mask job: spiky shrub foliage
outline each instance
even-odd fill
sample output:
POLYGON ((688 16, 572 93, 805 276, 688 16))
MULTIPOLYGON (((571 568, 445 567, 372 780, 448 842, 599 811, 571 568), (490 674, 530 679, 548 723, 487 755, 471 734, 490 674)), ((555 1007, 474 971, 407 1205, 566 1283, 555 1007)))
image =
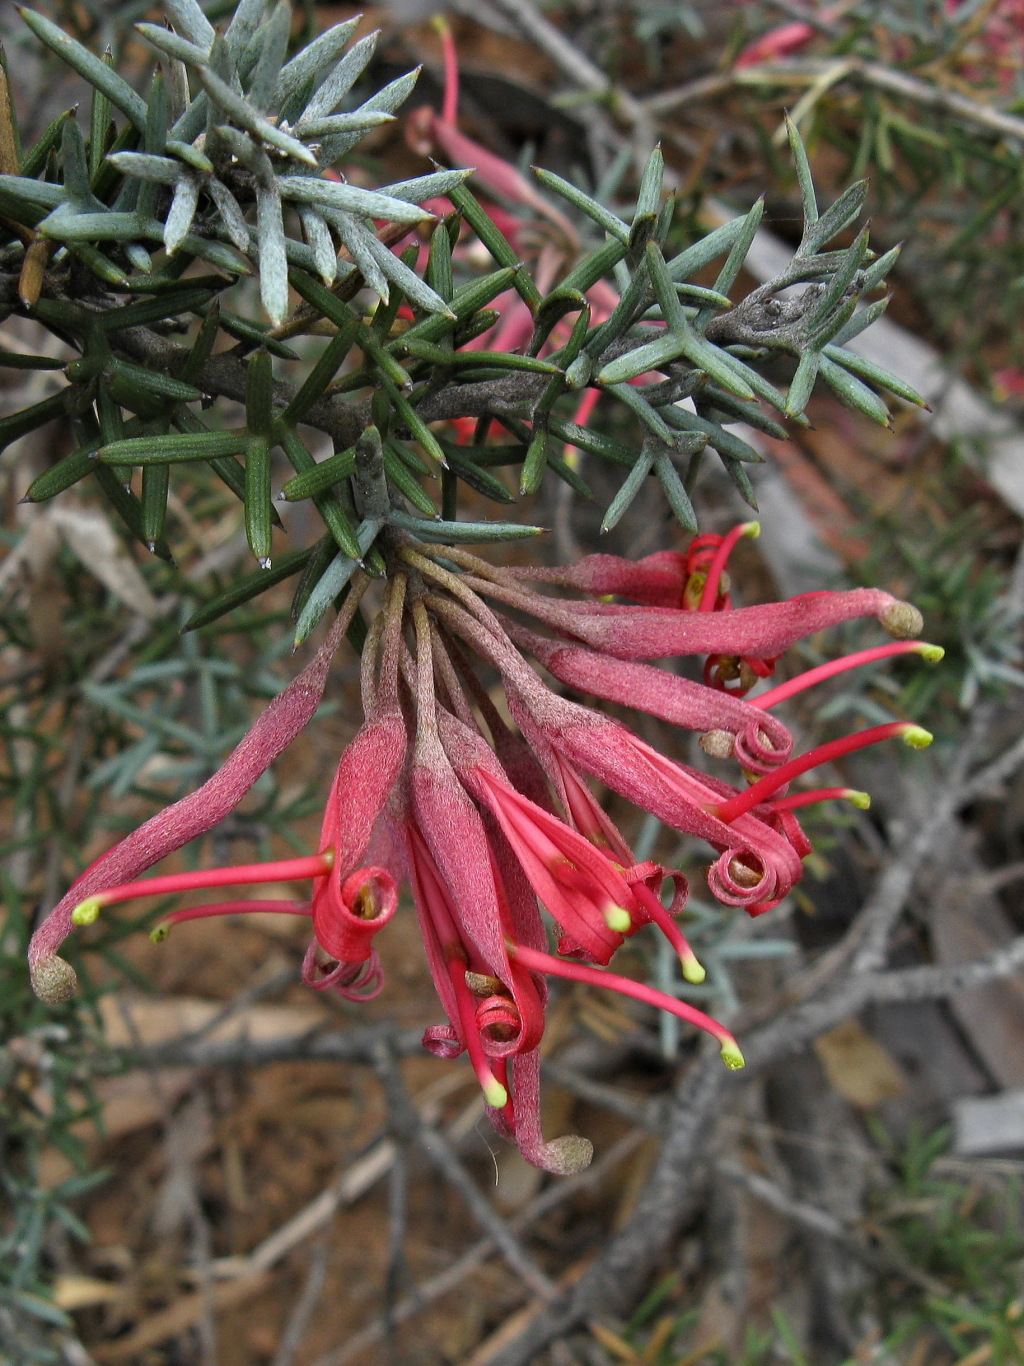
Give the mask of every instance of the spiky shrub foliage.
MULTIPOLYGON (((287 1, 244 0, 221 34, 192 0, 173 0, 169 26, 137 25, 160 62, 144 98, 103 59, 35 11, 24 14, 33 33, 93 87, 88 137, 69 110, 23 153, 6 99, 0 202, 5 307, 41 321, 77 351, 62 391, 0 421, 3 446, 57 416, 72 427, 75 449, 34 481, 26 496, 40 502, 91 476, 134 537, 165 558, 164 522, 173 466, 202 461, 241 499, 251 551, 262 567, 196 614, 196 626, 302 570, 294 608, 306 636, 387 524, 429 529, 430 539, 498 541, 535 532, 517 521, 461 522, 460 494, 466 489, 511 506, 517 498, 493 469, 519 469, 519 494, 534 493, 548 470, 588 498, 586 479, 557 450, 566 441, 624 471, 602 525, 613 526, 651 475, 682 525, 695 529, 691 492, 707 450, 715 451, 742 495, 753 503, 747 468, 759 455, 727 426, 739 420, 781 436, 777 415, 799 420, 818 377, 861 413, 887 421, 877 387, 915 396, 845 347, 885 306, 858 302, 882 285, 894 253, 875 259, 863 230, 846 248, 829 247, 858 217, 866 187, 857 183, 819 216, 802 143, 792 133, 806 220, 802 241, 785 273, 732 305, 729 298, 760 220, 762 203, 674 255, 667 247, 674 206, 664 198, 662 155, 651 154, 630 216, 622 216, 561 178, 541 172, 544 187, 566 200, 584 227, 574 261, 545 293, 466 183, 467 170, 440 171, 369 191, 332 171, 367 131, 392 118, 415 84, 415 71, 359 101, 352 95, 374 52, 375 35, 353 42, 354 22, 337 25, 289 56, 292 16, 287 1), (277 447, 296 471, 283 496, 312 500, 325 529, 320 543, 273 556, 272 453, 277 447), (638 439, 632 445, 575 426, 573 408, 588 388, 624 407, 638 439), (531 334, 522 354, 480 349, 472 343, 495 319, 492 302, 528 310, 531 334), (466 417, 491 420, 505 432, 503 445, 456 446, 436 423, 466 417), (286 340, 306 332, 330 338, 296 383, 275 379, 275 362, 298 359, 286 340), (474 233, 493 259, 493 270, 471 274, 452 253, 461 233, 474 233), (765 365, 782 352, 797 362, 787 395, 764 378, 765 365), (316 468, 302 427, 327 433, 336 455, 316 468), (397 250, 414 225, 432 222, 429 253, 397 250), (210 399, 244 401, 245 426, 228 425, 210 399), (423 478, 442 470, 439 503, 423 478), (692 282, 718 260, 712 288, 692 282), (245 277, 257 276, 262 318, 245 277), (615 305, 597 310, 595 288, 615 305)), ((20 366, 51 362, 5 356, 20 366)))

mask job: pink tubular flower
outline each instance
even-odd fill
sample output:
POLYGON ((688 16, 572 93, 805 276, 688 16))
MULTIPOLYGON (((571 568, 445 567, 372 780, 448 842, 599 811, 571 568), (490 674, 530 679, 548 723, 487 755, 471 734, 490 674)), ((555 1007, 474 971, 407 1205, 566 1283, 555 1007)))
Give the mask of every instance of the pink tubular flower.
POLYGON ((863 588, 840 592, 810 592, 782 602, 705 613, 661 608, 636 608, 603 603, 575 603, 570 609, 545 598, 535 615, 558 632, 619 659, 645 659, 684 655, 732 655, 774 661, 797 641, 833 626, 862 617, 875 616, 886 630, 897 637, 912 636, 922 629, 918 611, 882 590, 863 588))
POLYGON ((28 956, 34 991, 43 999, 57 1004, 73 995, 78 985, 72 967, 56 953, 75 923, 72 916, 77 906, 109 887, 129 881, 217 824, 237 806, 262 774, 311 720, 324 693, 330 664, 358 606, 367 581, 358 574, 345 607, 313 660, 264 712, 221 767, 203 786, 153 817, 98 859, 76 880, 32 937, 28 956))
POLYGON ((620 660, 570 643, 559 643, 515 627, 511 632, 557 679, 577 691, 627 706, 635 706, 638 698, 643 698, 643 710, 669 723, 700 732, 727 732, 732 738, 731 749, 746 769, 762 773, 785 761, 792 753, 793 739, 784 725, 751 702, 646 664, 620 660))
MULTIPOLYGON (((803 49, 817 36, 818 31, 813 25, 803 21, 795 21, 774 28, 747 45, 739 53, 734 62, 735 68, 741 69, 784 58, 803 49)), ((819 10, 821 21, 826 25, 833 21, 841 11, 841 6, 830 6, 819 10)))
POLYGON ((801 21, 797 21, 784 25, 778 26, 743 48, 734 61, 734 66, 738 69, 759 65, 765 62, 791 55, 806 46, 815 36, 815 30, 811 25, 801 21))
POLYGON ((392 529, 379 538, 390 578, 364 646, 360 681, 365 721, 341 757, 326 802, 318 852, 308 857, 139 878, 146 869, 222 819, 318 708, 333 653, 367 584, 363 577, 315 659, 271 705, 213 779, 123 840, 79 878, 34 936, 30 952, 34 986, 47 1001, 63 1000, 74 987, 74 971, 56 953, 73 924, 89 924, 103 907, 141 896, 303 881, 311 891, 295 901, 248 897, 176 909, 154 934, 188 920, 255 911, 308 917, 314 934, 302 966, 307 985, 361 1002, 384 987, 376 937, 398 913, 400 883, 409 881, 431 974, 446 1018, 423 1033, 424 1047, 442 1057, 467 1053, 494 1126, 539 1167, 565 1174, 589 1162, 591 1145, 575 1135, 545 1141, 540 1122, 539 1060, 550 976, 613 991, 642 1006, 668 1011, 715 1038, 728 1066, 743 1065, 739 1047, 725 1026, 676 997, 624 977, 609 966, 626 939, 652 926, 672 943, 686 981, 699 982, 704 974, 680 926, 689 890, 684 875, 638 860, 589 785, 590 779, 711 848, 708 887, 718 902, 758 915, 776 905, 799 881, 810 845, 794 813, 812 801, 843 799, 865 806, 867 795, 839 784, 790 792, 789 784, 819 765, 891 737, 919 747, 931 737, 909 722, 892 721, 800 753, 773 708, 841 671, 912 653, 936 660, 942 651, 909 639, 873 647, 821 665, 749 698, 738 697, 729 670, 762 672, 794 641, 838 622, 873 615, 895 635, 912 636, 921 624, 914 609, 878 589, 815 594, 753 608, 733 608, 726 571, 730 550, 753 527, 746 523, 724 536, 697 537, 685 554, 668 551, 636 563, 595 555, 563 570, 501 572, 459 547, 423 545, 392 529), (526 656, 570 689, 642 711, 699 735, 706 754, 738 767, 733 783, 662 754, 621 722, 552 690, 526 656), (702 683, 640 661, 668 653, 705 655, 702 683), (508 710, 504 717, 477 671, 478 660, 499 673, 508 710), (635 605, 554 597, 546 589, 630 597, 635 605), (558 952, 550 953, 542 906, 558 929, 558 952), (671 907, 661 899, 667 878, 674 887, 671 907))

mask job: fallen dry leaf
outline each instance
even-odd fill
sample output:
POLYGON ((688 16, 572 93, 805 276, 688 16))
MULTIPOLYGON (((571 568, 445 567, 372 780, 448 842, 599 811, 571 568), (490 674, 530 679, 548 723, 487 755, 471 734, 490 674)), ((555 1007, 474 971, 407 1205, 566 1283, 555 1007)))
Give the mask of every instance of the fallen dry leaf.
MULTIPOLYGON (((1001 1087, 1008 1089, 1024 1085, 1024 987, 1018 977, 957 993, 950 1002, 950 1008, 985 1066, 1001 1087)), ((979 903, 976 898, 962 898, 952 893, 935 899, 930 926, 932 943, 938 963, 947 964, 984 958, 1013 940, 1015 931, 1007 916, 991 897, 979 903)))
POLYGON ((161 614, 161 608, 107 517, 100 511, 64 501, 53 506, 49 511, 51 519, 71 549, 87 570, 97 578, 132 611, 149 620, 154 620, 161 614))
MULTIPOLYGON (((223 1003, 191 997, 147 997, 113 993, 102 998, 99 1007, 105 1041, 112 1048, 158 1045, 204 1029, 223 1009, 223 1003)), ((211 1029, 206 1039, 220 1041, 243 1038, 255 1041, 301 1036, 323 1023, 324 1016, 318 1009, 277 1005, 255 1005, 238 1012, 211 1029)))
POLYGON ((97 1361, 113 1363, 138 1360, 141 1353, 166 1341, 178 1337, 199 1320, 209 1307, 216 1311, 223 1311, 255 1297, 268 1287, 271 1278, 264 1273, 246 1278, 224 1282, 183 1295, 170 1305, 147 1318, 133 1331, 113 1344, 91 1349, 97 1361))
POLYGON ((900 1094, 906 1085, 903 1073, 889 1052, 866 1032, 856 1020, 849 1020, 823 1035, 815 1042, 814 1047, 831 1085, 847 1100, 860 1108, 869 1109, 900 1094))
POLYGON ((78 1310, 118 1300, 124 1293, 122 1288, 116 1284, 93 1277, 82 1275, 58 1275, 54 1280, 53 1297, 56 1306, 67 1312, 74 1312, 78 1310))

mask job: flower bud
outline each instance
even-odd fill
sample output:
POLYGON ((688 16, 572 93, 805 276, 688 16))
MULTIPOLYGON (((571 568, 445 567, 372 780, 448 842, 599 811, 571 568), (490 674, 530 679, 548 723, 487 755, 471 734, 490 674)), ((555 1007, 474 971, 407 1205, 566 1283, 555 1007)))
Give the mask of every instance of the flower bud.
POLYGON ((886 606, 879 615, 879 622, 887 633, 897 639, 914 639, 921 634, 924 624, 921 612, 911 603, 897 600, 886 606))
POLYGON ((56 1005, 64 1003, 76 994, 78 985, 77 976, 73 967, 65 960, 56 954, 40 959, 31 965, 30 974, 32 988, 37 997, 47 1004, 56 1005))

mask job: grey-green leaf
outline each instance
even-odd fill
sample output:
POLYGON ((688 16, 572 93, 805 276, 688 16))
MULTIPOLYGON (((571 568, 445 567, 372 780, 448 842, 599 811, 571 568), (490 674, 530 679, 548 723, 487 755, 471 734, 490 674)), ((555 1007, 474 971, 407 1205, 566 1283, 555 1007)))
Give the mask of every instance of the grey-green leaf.
POLYGON ((340 58, 361 21, 358 16, 340 24, 335 25, 321 34, 299 52, 282 68, 274 89, 272 102, 275 107, 280 107, 305 86, 308 81, 317 81, 340 58))
POLYGON ((369 288, 376 292, 385 303, 389 297, 389 288, 387 279, 376 258, 370 250, 368 245, 372 235, 358 220, 346 214, 324 208, 323 215, 333 227, 347 249, 369 288))
POLYGON ((807 227, 797 253, 799 257, 812 256, 860 215, 867 195, 868 181, 862 180, 851 185, 816 222, 807 227))
POLYGON ((288 312, 288 267, 281 201, 275 185, 265 186, 257 183, 257 236, 261 297, 265 311, 275 326, 282 322, 288 312))
POLYGON ((629 225, 577 186, 552 172, 539 167, 533 167, 534 173, 544 186, 561 196, 605 231, 623 243, 628 243, 630 234, 629 225))
POLYGON ((130 176, 150 182, 171 186, 176 185, 185 174, 183 166, 171 158, 135 152, 109 153, 106 160, 123 175, 130 176))
POLYGON ((425 216, 423 210, 407 202, 383 193, 362 189, 356 186, 309 176, 283 176, 278 179, 279 191, 284 199, 316 205, 325 205, 335 210, 368 218, 376 218, 399 223, 417 222, 425 216))
POLYGON ((202 9, 196 0, 164 0, 164 6, 174 20, 176 28, 188 39, 196 45, 209 49, 214 40, 215 32, 202 9))
POLYGON ((499 542, 516 539, 522 539, 544 534, 546 528, 528 524, 504 522, 464 522, 419 518, 393 510, 388 519, 389 523, 415 533, 427 541, 452 544, 499 542))
POLYGON ((233 91, 229 85, 207 67, 197 67, 197 75, 212 101, 237 124, 258 138, 300 161, 315 167, 316 160, 312 153, 299 141, 262 117, 249 105, 245 98, 233 91))
POLYGON ((183 173, 176 187, 164 226, 164 242, 168 253, 173 254, 180 246, 190 231, 198 202, 200 183, 196 177, 183 173))
POLYGON ((206 183, 205 187, 216 207, 231 242, 240 252, 248 252, 250 243, 249 229, 241 209, 233 195, 218 179, 211 177, 206 183))
MULTIPOLYGON (((311 592, 297 622, 294 640, 295 647, 300 646, 314 629, 333 601, 349 581, 358 566, 356 561, 339 552, 311 592)), ((365 556, 381 528, 382 523, 374 520, 367 520, 361 523, 357 533, 360 550, 365 556)))
POLYGON ((145 101, 112 68, 54 23, 36 11, 21 9, 21 16, 38 38, 84 78, 90 85, 99 90, 123 113, 140 132, 145 132, 147 111, 145 101))
POLYGON ((867 416, 881 425, 889 425, 889 415, 886 405, 876 393, 845 369, 825 355, 820 356, 820 373, 842 402, 867 416))
POLYGON ((299 209, 300 218, 307 243, 311 249, 318 274, 325 284, 329 286, 337 275, 337 253, 327 225, 321 217, 311 207, 303 205, 299 209))
MULTIPOLYGON (((416 84, 420 69, 417 68, 395 80, 365 101, 361 108, 393 113, 408 98, 416 84)), ((349 133, 326 139, 323 143, 320 158, 320 164, 327 165, 334 162, 360 140, 361 133, 349 133)))
POLYGON ((602 533, 609 531, 618 523, 640 491, 653 466, 655 454, 646 442, 644 447, 628 475, 606 510, 600 529, 602 533))
POLYGON ((667 262, 667 269, 672 279, 678 281, 686 278, 704 267, 717 257, 729 251, 747 222, 747 217, 739 217, 720 226, 667 262))
POLYGON ((420 205, 424 200, 436 197, 449 195, 466 181, 474 173, 469 169, 456 169, 440 171, 387 185, 381 187, 380 192, 401 201, 420 205))
POLYGON ((667 450, 663 447, 655 455, 654 468, 667 501, 673 513, 684 529, 692 533, 697 532, 697 522, 693 507, 682 480, 674 466, 667 450))
POLYGON ((255 34, 265 9, 265 0, 240 0, 224 35, 225 46, 234 59, 240 58, 255 34))
POLYGON ((379 111, 357 110, 349 113, 336 114, 306 121, 305 117, 295 124, 295 131, 307 139, 317 139, 355 131, 363 132, 395 120, 393 115, 379 111))
POLYGON ((209 45, 198 45, 162 26, 147 22, 136 24, 136 31, 152 46, 165 55, 183 62, 197 70, 206 67, 209 61, 209 45))
POLYGON ((361 39, 338 63, 331 74, 314 95, 307 106, 303 117, 310 119, 331 114, 361 75, 373 57, 380 35, 378 30, 361 39))
POLYGON ((860 355, 835 344, 824 347, 824 355, 831 361, 875 385, 888 390, 897 396, 912 404, 926 409, 930 406, 919 393, 891 372, 860 355))
POLYGON ((801 357, 795 374, 789 388, 785 413, 791 416, 804 411, 811 395, 818 372, 821 357, 817 351, 808 348, 801 357))
POLYGON ((802 200, 805 225, 810 226, 817 222, 819 215, 813 181, 805 147, 798 128, 787 113, 785 120, 788 137, 794 160, 796 172, 802 200))
POLYGON ((265 114, 271 106, 274 91, 286 57, 292 21, 292 13, 288 0, 279 0, 261 33, 263 45, 257 65, 247 92, 250 103, 260 114, 265 114))

